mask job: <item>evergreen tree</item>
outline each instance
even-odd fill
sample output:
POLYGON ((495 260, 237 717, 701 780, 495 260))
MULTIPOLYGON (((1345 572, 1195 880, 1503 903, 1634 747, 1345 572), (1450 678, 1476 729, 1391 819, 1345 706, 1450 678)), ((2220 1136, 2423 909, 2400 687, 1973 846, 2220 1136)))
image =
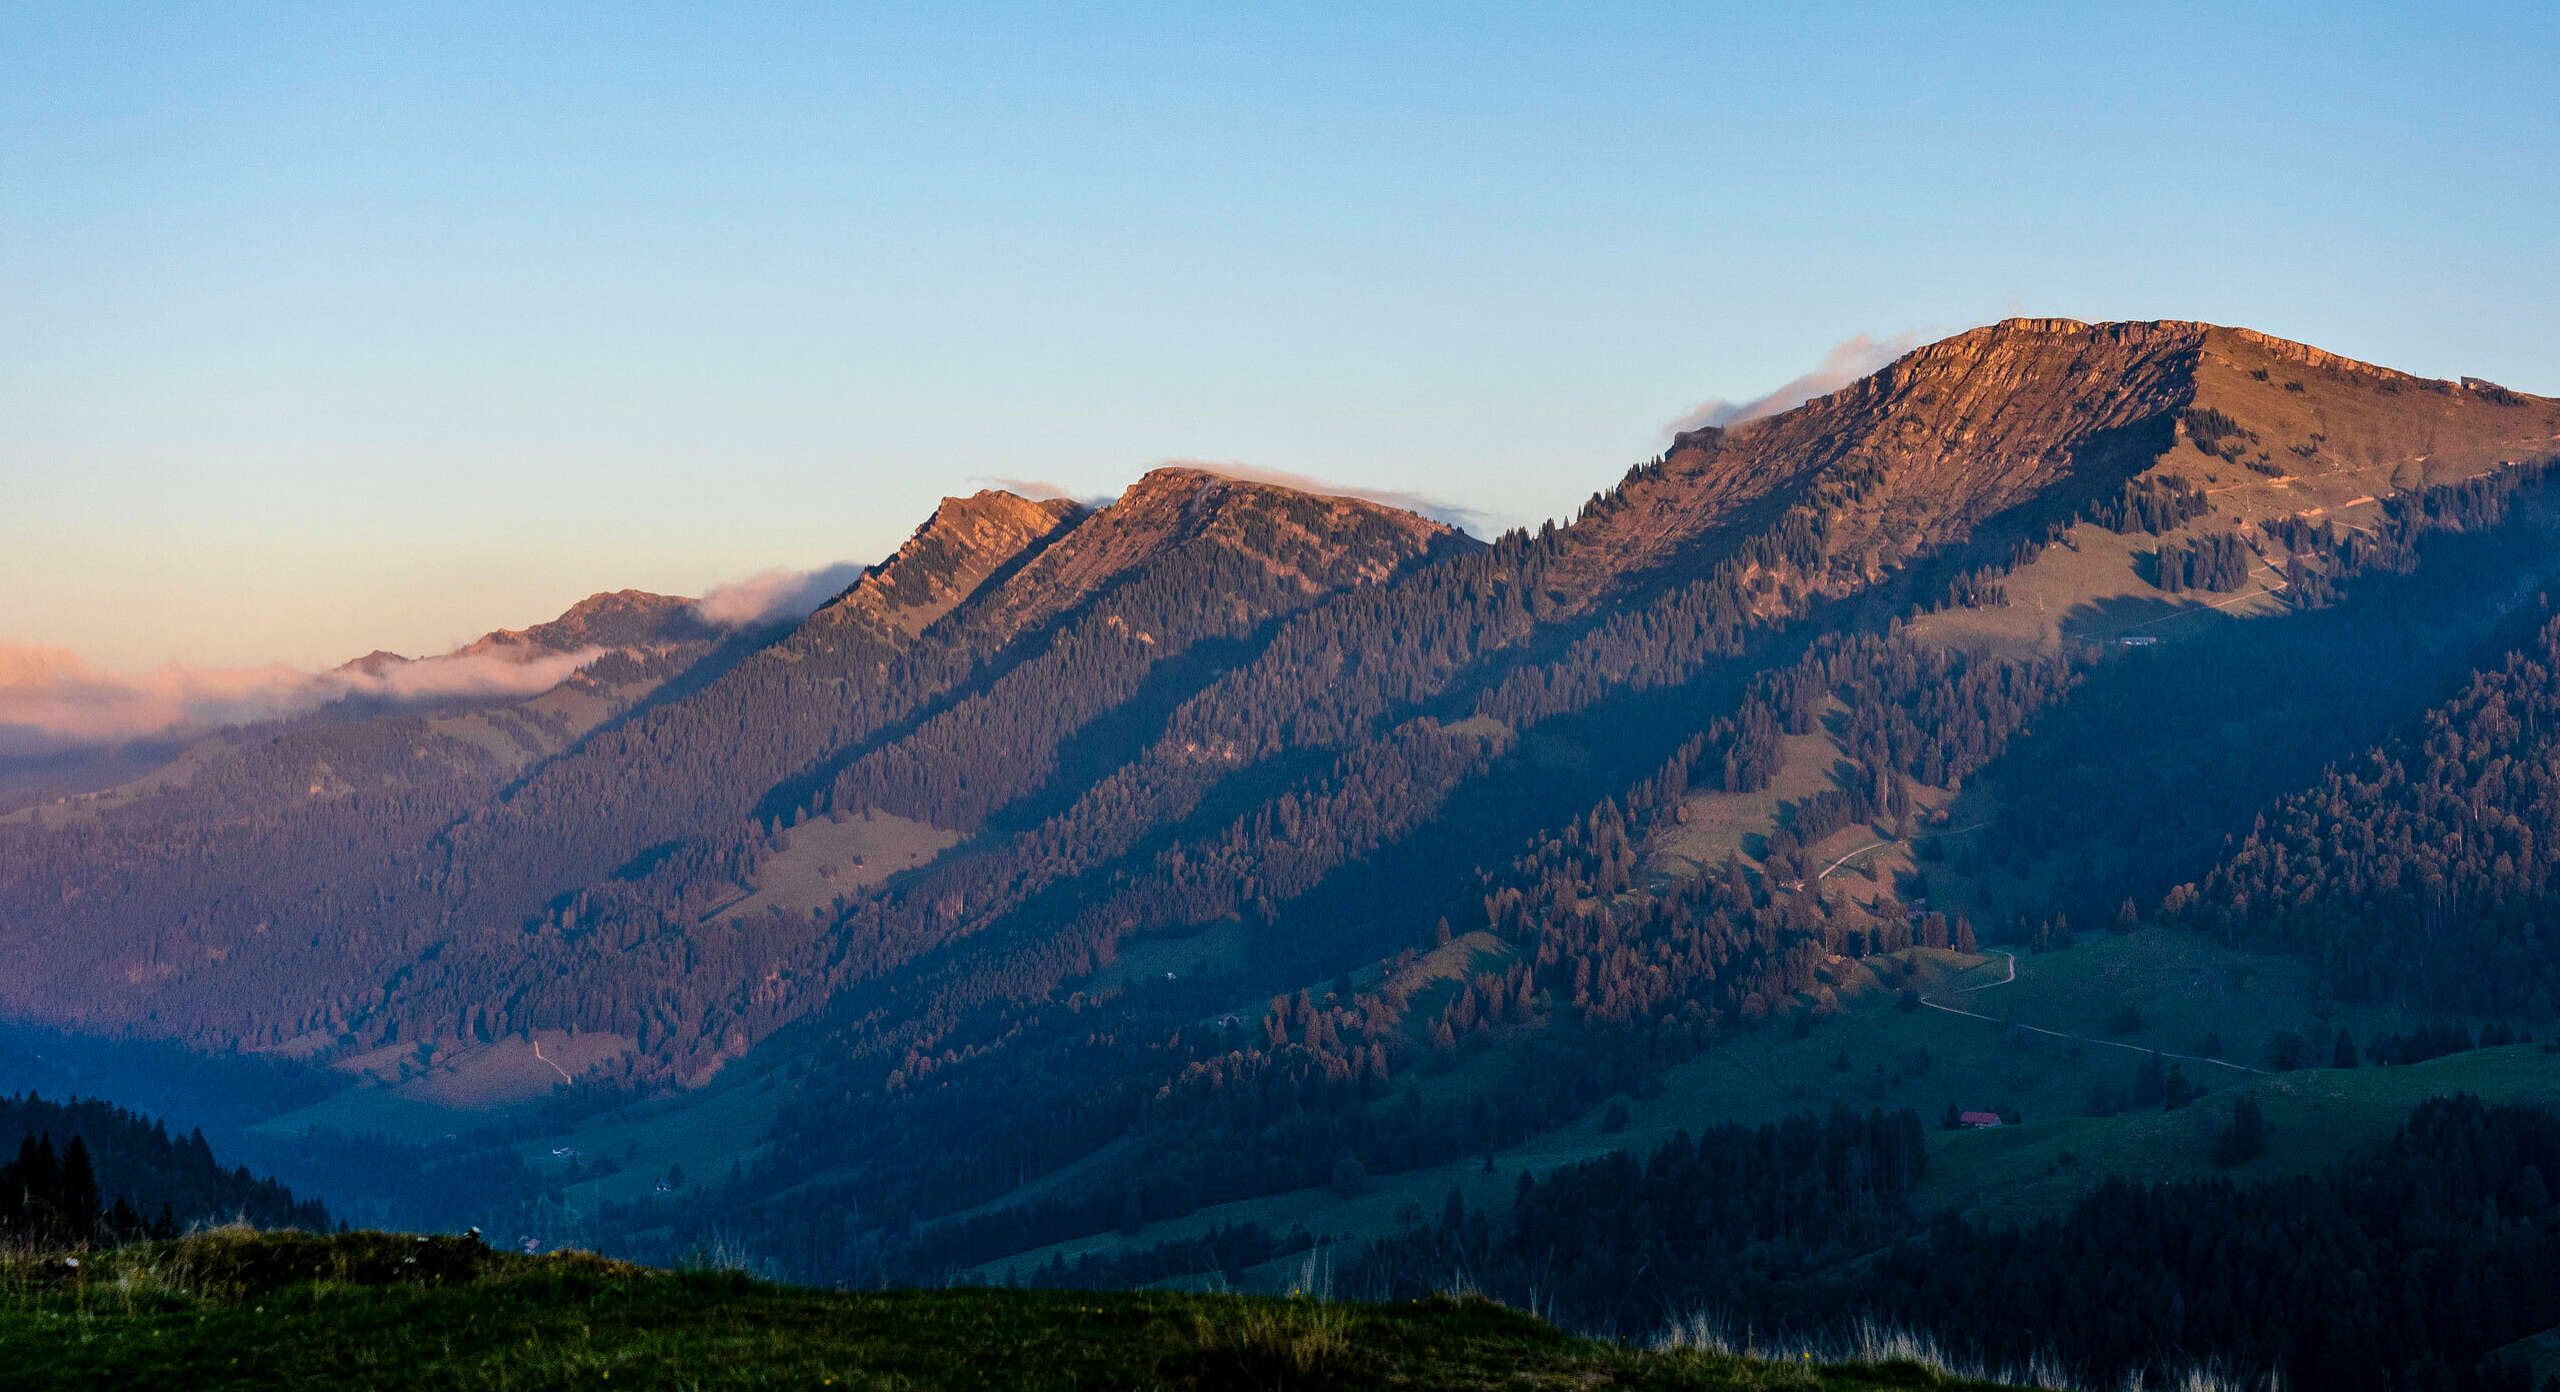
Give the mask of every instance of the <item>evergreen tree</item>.
POLYGON ((2167 1098, 2166 1073, 2162 1057, 2156 1050, 2147 1055, 2137 1070, 2132 1093, 2133 1104, 2139 1107, 2160 1106, 2167 1098))
POLYGON ((2176 1110, 2182 1108, 2195 1099, 2201 1093, 2188 1080, 2180 1064, 2171 1062, 2164 1083, 2163 1110, 2176 1110))
POLYGON ((2217 1140, 2213 1158, 2216 1165, 2223 1168, 2231 1168, 2259 1157, 2265 1150, 2265 1127, 2260 1109, 2252 1097, 2242 1096, 2234 1100, 2232 1125, 2217 1140))
POLYGON ((63 1151, 55 1201, 65 1228, 74 1240, 84 1240, 95 1229, 101 1210, 101 1200, 90 1153, 82 1136, 73 1135, 63 1151))

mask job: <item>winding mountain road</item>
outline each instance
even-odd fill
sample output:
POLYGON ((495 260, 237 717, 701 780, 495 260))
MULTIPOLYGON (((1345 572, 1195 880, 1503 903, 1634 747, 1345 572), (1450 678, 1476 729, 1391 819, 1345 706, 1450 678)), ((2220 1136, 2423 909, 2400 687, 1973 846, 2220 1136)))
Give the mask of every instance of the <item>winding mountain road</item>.
MULTIPOLYGON (((2157 1052, 2165 1059, 2206 1064, 2262 1076, 2268 1071, 2217 1058, 2151 1050, 2138 1045, 2028 1025, 1940 1003, 1923 995, 1918 1000, 1925 1007, 1945 1013, 2007 1025, 2036 1034, 2144 1054, 2157 1052)), ((1834 860, 1813 878, 1817 884, 1857 857, 1896 842, 1881 840, 1854 848, 1834 860)), ((2011 984, 2016 980, 2015 952, 2000 950, 2006 959, 2007 973, 2000 981, 1952 990, 1946 994, 1961 995, 2011 984)), ((1987 820, 1935 834, 1950 837, 1991 825, 1987 820)))

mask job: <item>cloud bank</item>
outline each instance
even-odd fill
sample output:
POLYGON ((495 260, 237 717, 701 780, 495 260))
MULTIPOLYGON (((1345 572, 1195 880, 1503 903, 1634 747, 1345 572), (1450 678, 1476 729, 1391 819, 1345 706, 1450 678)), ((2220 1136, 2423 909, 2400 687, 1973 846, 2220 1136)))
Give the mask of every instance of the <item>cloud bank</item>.
POLYGON ((499 654, 457 655, 308 672, 279 664, 245 668, 204 668, 170 664, 137 678, 106 672, 64 649, 0 644, 0 754, 107 743, 293 716, 350 696, 400 703, 463 697, 526 696, 550 689, 603 654, 599 648, 521 658, 499 654))
POLYGON ((1707 426, 1724 427, 1780 413, 1837 390, 1884 367, 1919 345, 1919 333, 1909 330, 1880 339, 1861 333, 1833 345, 1816 367, 1759 397, 1738 401, 1717 397, 1708 399, 1669 424, 1665 429, 1670 436, 1707 426))
POLYGON ((1097 509, 1114 501, 1114 495, 1080 493, 1068 485, 1052 480, 990 475, 971 475, 970 482, 1001 490, 1032 501, 1066 500, 1075 502, 1088 509, 1097 509))
POLYGON ((992 475, 972 475, 968 481, 983 484, 1036 502, 1054 499, 1080 499, 1069 487, 1052 480, 1018 478, 992 475))
MULTIPOLYGON (((495 644, 486 638, 448 654, 415 660, 381 652, 319 673, 281 664, 227 669, 171 663, 138 677, 108 672, 67 649, 0 642, 0 757, 193 733, 227 726, 297 716, 349 697, 397 705, 452 699, 521 698, 549 690, 613 649, 599 644, 561 651, 522 642, 521 635, 503 635, 518 640, 495 644)), ((849 561, 807 570, 773 569, 714 587, 690 606, 695 620, 721 630, 798 621, 839 594, 868 569, 849 561)))
POLYGON ((869 567, 846 561, 810 570, 770 569, 736 581, 714 586, 693 604, 695 614, 703 621, 722 629, 800 620, 839 595, 865 573, 869 567))

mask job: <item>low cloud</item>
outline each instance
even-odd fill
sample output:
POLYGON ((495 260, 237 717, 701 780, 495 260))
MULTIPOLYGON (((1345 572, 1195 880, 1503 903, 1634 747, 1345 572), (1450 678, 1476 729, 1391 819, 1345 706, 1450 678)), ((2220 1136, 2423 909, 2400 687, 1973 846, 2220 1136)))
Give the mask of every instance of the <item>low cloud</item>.
POLYGON ((459 698, 526 696, 550 689, 603 654, 598 648, 520 658, 502 654, 455 655, 310 672, 279 664, 244 668, 202 668, 170 663, 150 673, 131 677, 103 671, 66 649, 0 644, 0 731, 10 752, 102 744, 294 716, 349 697, 404 703, 459 698))
POLYGON ((1073 499, 1078 496, 1065 485, 1049 480, 1027 479, 988 475, 974 475, 968 481, 986 485, 1030 500, 1039 501, 1064 498, 1073 499))
POLYGON ((713 587, 694 603, 694 613, 705 622, 721 628, 736 628, 769 623, 798 621, 825 604, 859 579, 869 567, 847 561, 809 570, 773 569, 713 587))
POLYGON ((1484 515, 1461 505, 1424 495, 1357 484, 1344 484, 1307 475, 1231 462, 1181 459, 1165 461, 1168 466, 1199 469, 1237 480, 1269 484, 1319 496, 1350 497, 1408 511, 1472 532, 1481 530, 1484 515))
POLYGON ((1760 397, 1737 401, 1721 397, 1710 398, 1669 424, 1666 429, 1672 436, 1707 426, 1724 427, 1777 414, 1839 389, 1878 370, 1919 346, 1919 333, 1906 331, 1881 339, 1862 333, 1834 345, 1824 356, 1819 365, 1760 397))
POLYGON ((609 649, 591 646, 567 652, 544 652, 536 656, 518 658, 496 653, 429 657, 371 672, 343 668, 319 675, 330 700, 342 695, 361 695, 401 702, 465 697, 529 695, 550 689, 604 655, 609 649))
POLYGON ((1111 495, 1079 493, 1067 485, 1052 480, 1028 479, 988 475, 972 475, 969 482, 985 485, 1032 501, 1069 500, 1089 509, 1106 506, 1113 500, 1111 495))
MULTIPOLYGON (((451 653, 412 660, 381 652, 323 672, 276 664, 226 669, 172 663, 138 676, 105 671, 68 649, 0 643, 0 758, 160 737, 181 736, 227 726, 294 717, 346 699, 401 705, 450 700, 520 698, 550 690, 613 649, 602 645, 562 651, 516 642, 492 644, 487 639, 451 653)), ((723 630, 799 620, 858 580, 867 567, 842 563, 806 570, 774 569, 714 587, 692 605, 695 619, 723 630)))

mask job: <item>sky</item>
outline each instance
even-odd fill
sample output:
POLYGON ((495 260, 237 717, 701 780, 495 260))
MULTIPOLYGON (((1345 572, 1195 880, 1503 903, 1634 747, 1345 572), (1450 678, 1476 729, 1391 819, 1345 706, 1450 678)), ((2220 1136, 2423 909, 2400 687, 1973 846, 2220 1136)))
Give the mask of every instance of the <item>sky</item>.
POLYGON ((2236 322, 2398 367, 2560 394, 2559 6, 1106 6, 46 5, 0 0, 0 643, 72 648, 103 669, 334 663, 376 648, 428 653, 618 587, 691 594, 755 572, 878 559, 949 495, 1009 479, 1107 495, 1165 460, 1218 461, 1436 500, 1484 532, 1564 513, 1663 446, 1672 425, 1775 389, 1854 343, 1915 343, 2011 314, 2236 322))

